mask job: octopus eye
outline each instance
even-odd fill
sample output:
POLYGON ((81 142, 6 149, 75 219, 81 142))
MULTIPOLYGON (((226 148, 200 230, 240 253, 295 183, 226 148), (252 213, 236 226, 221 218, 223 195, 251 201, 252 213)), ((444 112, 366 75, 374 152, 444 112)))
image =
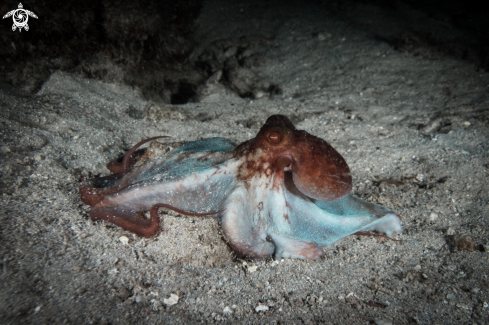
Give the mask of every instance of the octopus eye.
POLYGON ((271 132, 268 136, 268 138, 269 142, 273 143, 277 143, 280 142, 281 138, 280 134, 276 132, 271 132))

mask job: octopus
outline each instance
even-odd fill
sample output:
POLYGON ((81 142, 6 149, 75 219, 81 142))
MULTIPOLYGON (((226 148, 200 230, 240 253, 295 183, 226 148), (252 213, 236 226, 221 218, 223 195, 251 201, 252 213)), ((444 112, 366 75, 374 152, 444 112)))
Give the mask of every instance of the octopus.
POLYGON ((324 248, 347 236, 354 234, 371 234, 391 237, 402 231, 400 217, 391 210, 352 195, 352 177, 345 159, 326 141, 303 130, 297 130, 291 121, 284 115, 273 115, 268 118, 255 137, 236 146, 230 140, 220 137, 188 142, 169 153, 136 166, 137 150, 142 144, 156 138, 145 140, 139 143, 126 153, 121 163, 111 162, 107 167, 114 173, 107 177, 83 180, 80 186, 81 201, 91 206, 90 215, 92 220, 105 220, 143 237, 151 237, 157 235, 161 228, 158 210, 163 207, 185 215, 198 216, 212 215, 220 218, 220 226, 228 244, 238 257, 252 259, 280 258, 317 259, 324 255, 324 248))

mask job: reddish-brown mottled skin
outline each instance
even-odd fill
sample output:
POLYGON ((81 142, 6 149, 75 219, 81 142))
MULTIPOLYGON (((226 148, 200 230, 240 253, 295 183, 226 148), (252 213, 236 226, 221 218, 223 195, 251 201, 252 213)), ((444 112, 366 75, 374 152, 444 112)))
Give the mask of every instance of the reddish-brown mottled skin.
POLYGON ((244 180, 248 179, 256 173, 269 173, 281 171, 292 171, 294 183, 301 192, 314 199, 329 201, 339 198, 349 193, 352 187, 352 180, 349 168, 343 157, 331 146, 327 142, 304 131, 297 129, 286 116, 274 115, 268 119, 255 138, 241 144, 235 150, 235 156, 246 156, 247 163, 242 169, 238 177, 244 180), (268 168, 263 167, 268 163, 268 168))

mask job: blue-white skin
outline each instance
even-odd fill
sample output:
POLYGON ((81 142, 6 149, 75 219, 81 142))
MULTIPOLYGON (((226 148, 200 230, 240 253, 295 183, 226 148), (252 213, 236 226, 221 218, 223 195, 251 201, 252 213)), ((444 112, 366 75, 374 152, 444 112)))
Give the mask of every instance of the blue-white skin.
POLYGON ((162 206, 190 215, 215 215, 221 218, 221 227, 230 247, 241 257, 260 259, 269 257, 282 258, 317 259, 324 255, 323 249, 344 237, 358 232, 377 231, 390 237, 402 231, 400 218, 391 210, 363 200, 349 193, 351 189, 351 178, 348 167, 342 156, 324 141, 305 132, 297 130, 286 116, 274 115, 269 118, 256 137, 238 146, 224 138, 214 138, 190 142, 164 156, 151 160, 127 173, 120 179, 112 179, 107 188, 91 188, 89 182, 83 182, 81 188, 82 200, 92 206, 91 215, 93 220, 108 220, 128 230, 147 237, 156 235, 160 228, 157 209, 162 206), (135 213, 149 210, 153 212, 150 219, 144 219, 135 213))

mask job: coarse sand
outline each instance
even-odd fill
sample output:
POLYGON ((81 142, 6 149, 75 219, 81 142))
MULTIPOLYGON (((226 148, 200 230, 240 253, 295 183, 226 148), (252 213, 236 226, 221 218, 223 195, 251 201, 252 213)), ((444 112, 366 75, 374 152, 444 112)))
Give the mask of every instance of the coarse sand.
MULTIPOLYGON (((209 81, 199 89, 199 101, 177 106, 145 100, 137 89, 125 85, 105 83, 55 71, 36 95, 26 95, 2 83, 0 90, 0 220, 0 324, 188 324, 199 323, 296 324, 489 324, 489 177, 489 73, 476 70, 472 64, 443 56, 428 58, 396 50, 361 28, 362 24, 350 24, 327 9, 286 2, 246 2, 241 4, 218 0, 206 1, 197 29, 200 40, 195 56, 209 48, 217 39, 238 43, 242 35, 264 40, 250 50, 258 62, 249 69, 261 83, 277 85, 281 91, 260 93, 258 87, 253 97, 241 97, 224 84, 209 81), (165 145, 211 137, 227 137, 237 144, 254 137, 266 118, 274 113, 289 116, 297 127, 324 139, 345 157, 353 174, 353 194, 392 209, 402 217, 403 232, 399 242, 376 237, 348 236, 325 249, 325 258, 316 261, 290 260, 245 261, 236 258, 224 241, 216 217, 186 217, 170 212, 164 217, 163 231, 154 239, 141 238, 111 224, 89 220, 89 207, 81 202, 78 187, 80 178, 108 175, 106 165, 143 139, 165 134, 172 137, 159 141, 165 145)), ((377 12, 363 11, 375 20, 377 12)), ((399 27, 393 18, 392 29, 399 27)))

